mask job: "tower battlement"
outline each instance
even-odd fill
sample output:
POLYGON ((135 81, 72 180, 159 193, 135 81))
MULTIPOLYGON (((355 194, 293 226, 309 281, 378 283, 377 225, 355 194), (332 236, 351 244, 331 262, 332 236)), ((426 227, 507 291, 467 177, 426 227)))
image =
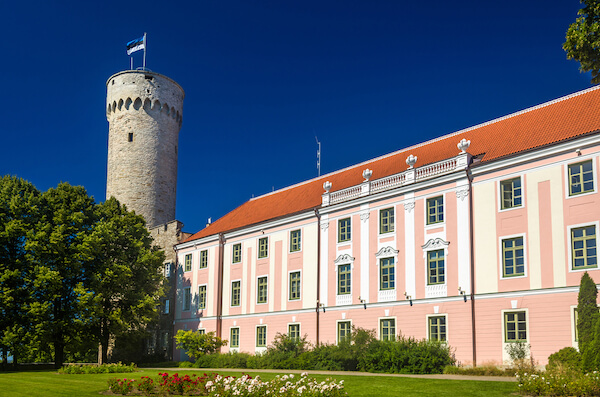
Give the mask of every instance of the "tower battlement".
POLYGON ((130 209, 144 216, 149 228, 175 220, 178 146, 178 136, 182 121, 184 90, 173 80, 160 74, 148 71, 129 70, 116 73, 107 80, 107 99, 106 114, 109 126, 107 181, 107 198, 113 196, 130 209))

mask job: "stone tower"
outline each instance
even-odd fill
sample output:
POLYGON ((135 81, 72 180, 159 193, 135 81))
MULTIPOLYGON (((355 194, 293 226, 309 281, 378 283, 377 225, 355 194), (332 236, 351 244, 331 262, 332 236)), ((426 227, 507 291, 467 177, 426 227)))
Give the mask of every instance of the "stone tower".
POLYGON ((107 183, 106 198, 113 196, 130 209, 144 217, 150 230, 156 226, 169 223, 175 219, 178 151, 178 136, 182 121, 182 112, 184 91, 176 82, 165 76, 150 71, 130 70, 116 73, 107 80, 107 103, 106 112, 109 125, 107 183))

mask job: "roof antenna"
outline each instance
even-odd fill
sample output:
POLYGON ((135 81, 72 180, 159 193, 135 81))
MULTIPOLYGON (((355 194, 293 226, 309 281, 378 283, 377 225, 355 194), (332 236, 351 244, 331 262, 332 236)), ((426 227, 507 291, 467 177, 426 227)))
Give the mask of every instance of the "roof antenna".
POLYGON ((317 163, 318 177, 320 177, 321 173, 321 144, 318 140, 317 136, 315 134, 315 138, 318 145, 317 156, 317 163))

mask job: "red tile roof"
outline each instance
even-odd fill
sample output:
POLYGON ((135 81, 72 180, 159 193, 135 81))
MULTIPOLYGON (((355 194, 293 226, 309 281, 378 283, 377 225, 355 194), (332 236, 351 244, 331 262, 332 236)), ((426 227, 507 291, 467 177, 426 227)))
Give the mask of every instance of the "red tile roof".
POLYGON ((293 214, 311 210, 321 205, 321 196, 324 192, 323 183, 329 180, 332 184, 332 192, 359 184, 363 181, 362 172, 366 167, 373 171, 371 180, 377 179, 404 171, 407 167, 405 160, 411 154, 419 157, 415 167, 419 167, 456 156, 459 152, 456 145, 463 138, 472 141, 468 151, 473 155, 484 155, 481 162, 487 162, 517 153, 548 145, 600 130, 600 87, 595 87, 500 118, 404 149, 392 153, 381 157, 252 199, 188 238, 184 242, 190 241, 293 214))

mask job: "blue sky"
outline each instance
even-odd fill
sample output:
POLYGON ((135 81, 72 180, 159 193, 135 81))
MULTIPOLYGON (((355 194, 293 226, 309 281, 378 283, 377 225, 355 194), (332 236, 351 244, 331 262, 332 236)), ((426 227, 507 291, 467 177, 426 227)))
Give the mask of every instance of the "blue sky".
MULTIPOLYGON (((562 47, 567 26, 575 20, 580 4, 575 0, 507 0, 502 2, 474 1, 280 1, 223 0, 118 2, 112 1, 56 1, 0 2, 0 41, 2 92, 0 96, 2 149, 0 159, 0 174, 18 175, 45 191, 62 181, 84 186, 99 202, 105 199, 108 124, 105 115, 106 80, 114 73, 130 68, 124 44, 148 32, 147 68, 176 80, 186 91, 180 136, 177 216, 185 225, 185 231, 195 232, 203 228, 208 217, 218 218, 252 197, 316 177, 316 135, 322 143, 322 174, 326 173, 590 87, 590 74, 580 74, 577 62, 567 60, 562 47)), ((142 63, 139 52, 134 59, 137 67, 142 63)))

